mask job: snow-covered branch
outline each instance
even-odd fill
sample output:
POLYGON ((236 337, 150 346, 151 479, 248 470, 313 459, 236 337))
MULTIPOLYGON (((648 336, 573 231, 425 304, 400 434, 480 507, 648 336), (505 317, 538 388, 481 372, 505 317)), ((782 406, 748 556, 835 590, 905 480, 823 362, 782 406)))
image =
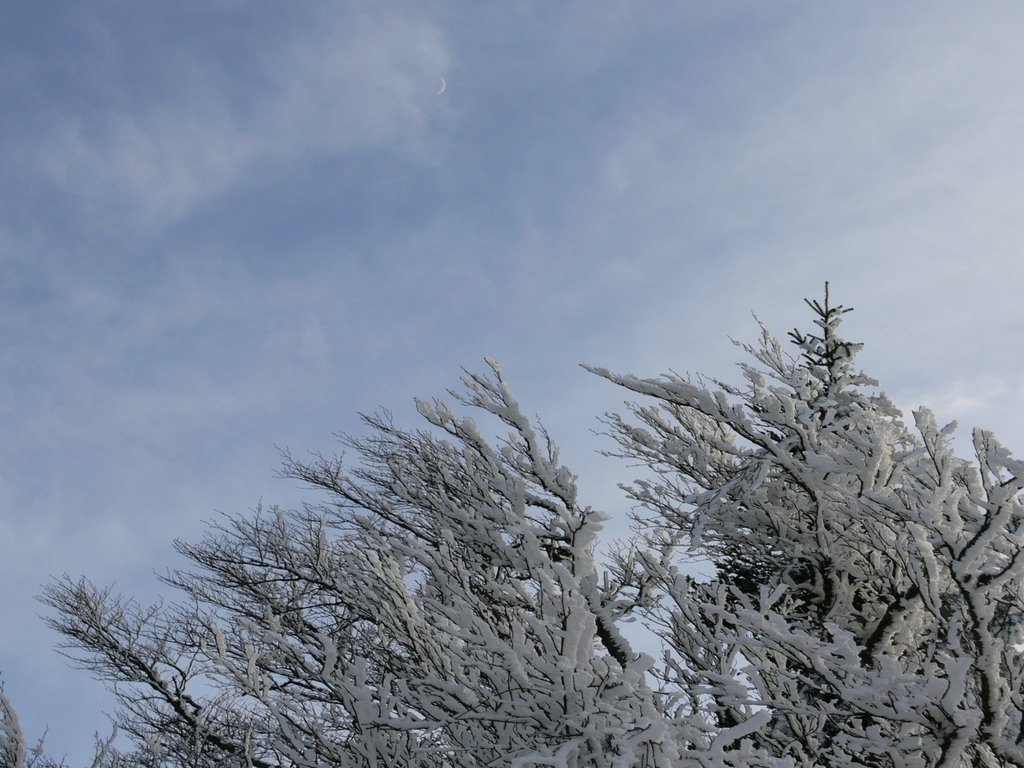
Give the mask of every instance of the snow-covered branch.
MULTIPOLYGON (((613 454, 650 470, 625 489, 635 503, 633 536, 601 563, 596 548, 606 515, 582 502, 583 491, 543 426, 526 417, 496 362, 484 373, 466 373, 454 399, 417 402, 425 426, 408 431, 383 413, 365 417, 365 435, 342 439, 349 456, 285 457, 284 474, 312 486, 321 497, 301 510, 263 509, 214 521, 203 541, 177 544, 192 566, 164 578, 184 599, 145 608, 83 580, 55 580, 43 597, 74 661, 115 686, 122 706, 118 724, 135 749, 120 756, 109 743, 99 768, 122 759, 141 766, 423 766, 453 768, 492 766, 722 768, 1024 766, 1024 585, 1022 465, 987 432, 976 432, 972 460, 957 457, 929 411, 917 411, 913 428, 855 363, 860 346, 840 336, 845 308, 832 305, 827 295, 812 303, 814 330, 792 332, 793 356, 763 326, 758 343, 738 345, 751 359, 741 366, 742 386, 678 376, 643 378, 587 368, 643 398, 625 414, 605 417, 613 454), (638 651, 622 626, 637 620, 663 645, 660 662, 638 651), (699 579, 690 566, 696 557, 711 565, 712 575, 699 579)), ((32 760, 10 701, 0 696, 0 760, 20 768, 32 760)))

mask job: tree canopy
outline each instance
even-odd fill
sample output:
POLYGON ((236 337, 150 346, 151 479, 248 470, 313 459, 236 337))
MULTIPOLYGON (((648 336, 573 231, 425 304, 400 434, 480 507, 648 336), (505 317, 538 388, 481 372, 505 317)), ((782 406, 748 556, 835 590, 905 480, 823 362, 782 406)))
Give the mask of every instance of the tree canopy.
MULTIPOLYGON (((641 399, 624 413, 605 416, 606 452, 646 471, 624 487, 634 505, 631 536, 603 557, 597 542, 607 514, 586 505, 550 434, 524 414, 497 362, 484 374, 467 373, 450 399, 418 402, 423 428, 400 428, 386 413, 365 417, 365 435, 344 438, 346 457, 285 458, 284 473, 322 492, 299 510, 263 509, 215 520, 202 542, 176 544, 192 566, 164 577, 181 599, 147 607, 82 579, 56 579, 42 596, 71 659, 114 687, 121 704, 117 726, 133 745, 123 752, 105 742, 94 765, 302 767, 669 766, 710 768, 1024 766, 1023 466, 985 430, 974 430, 972 459, 957 458, 949 444, 954 424, 940 428, 927 408, 914 412, 912 428, 856 362, 860 346, 839 335, 846 308, 832 305, 827 290, 823 301, 809 301, 814 327, 789 333, 792 353, 763 326, 757 343, 741 344, 743 385, 677 375, 643 378, 587 367, 641 399), (623 628, 632 621, 647 629, 652 643, 638 649, 623 628), (489 440, 473 418, 491 418, 507 433, 489 440), (697 575, 694 557, 710 563, 710 576, 697 575)), ((26 747, 12 705, 0 697, 0 763, 46 765, 26 747)))

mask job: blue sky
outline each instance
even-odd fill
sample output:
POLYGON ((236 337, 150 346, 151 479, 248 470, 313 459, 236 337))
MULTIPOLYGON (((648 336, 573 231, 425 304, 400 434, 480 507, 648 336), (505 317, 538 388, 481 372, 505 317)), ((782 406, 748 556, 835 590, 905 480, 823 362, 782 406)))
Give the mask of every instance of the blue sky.
POLYGON ((0 671, 28 729, 79 764, 112 703, 102 687, 58 658, 33 596, 50 577, 66 571, 152 599, 161 593, 154 572, 176 565, 171 540, 197 537, 214 511, 243 512, 258 503, 299 504, 304 491, 274 476, 281 448, 331 451, 338 431, 359 431, 356 413, 387 405, 401 421, 415 419, 411 398, 439 394, 488 354, 500 360, 528 410, 540 413, 579 474, 584 498, 615 513, 627 507, 614 485, 630 473, 595 454, 595 416, 618 405, 624 394, 578 368, 580 361, 650 376, 674 368, 731 377, 737 352, 728 339, 755 337, 754 312, 780 334, 807 319, 801 302, 830 279, 836 299, 855 308, 847 333, 867 345, 861 361, 901 406, 932 405, 941 419, 992 428, 1012 448, 1024 444, 1021 286, 1024 282, 1024 51, 1020 44, 1024 7, 1017 3, 327 3, 224 2, 5 3, 0 10, 0 269, 0 579, 0 671))

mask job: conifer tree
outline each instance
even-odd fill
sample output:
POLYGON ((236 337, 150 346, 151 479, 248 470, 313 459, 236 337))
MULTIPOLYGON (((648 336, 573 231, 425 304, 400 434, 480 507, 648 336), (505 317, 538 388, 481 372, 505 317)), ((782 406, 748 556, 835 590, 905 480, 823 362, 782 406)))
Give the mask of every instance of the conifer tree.
POLYGON ((609 425, 623 455, 655 469, 657 480, 637 482, 628 491, 643 509, 647 544, 619 567, 655 580, 666 592, 654 612, 667 648, 664 680, 695 717, 706 711, 712 732, 764 720, 750 735, 755 745, 801 766, 1023 766, 1021 625, 1024 512, 1021 502, 1022 466, 984 429, 973 432, 974 463, 955 457, 948 443, 956 423, 940 429, 927 408, 914 412, 915 430, 907 429, 895 407, 854 364, 860 347, 839 334, 844 308, 830 305, 827 285, 824 302, 809 301, 817 331, 789 334, 800 355, 792 358, 764 328, 759 345, 740 345, 756 363, 741 365, 747 386, 739 389, 716 381, 709 387, 674 376, 653 380, 597 372, 654 402, 632 410, 633 419, 611 416, 609 425), (687 576, 673 561, 681 544, 711 558, 718 574, 706 584, 687 576))

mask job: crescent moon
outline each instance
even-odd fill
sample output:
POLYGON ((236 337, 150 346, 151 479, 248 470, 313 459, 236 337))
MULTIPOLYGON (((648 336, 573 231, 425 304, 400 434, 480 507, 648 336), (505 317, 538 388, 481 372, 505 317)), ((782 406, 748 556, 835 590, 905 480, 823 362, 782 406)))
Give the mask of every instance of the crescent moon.
POLYGON ((445 93, 447 86, 446 80, 442 76, 441 81, 441 85, 440 89, 437 93, 437 95, 441 95, 445 93))

